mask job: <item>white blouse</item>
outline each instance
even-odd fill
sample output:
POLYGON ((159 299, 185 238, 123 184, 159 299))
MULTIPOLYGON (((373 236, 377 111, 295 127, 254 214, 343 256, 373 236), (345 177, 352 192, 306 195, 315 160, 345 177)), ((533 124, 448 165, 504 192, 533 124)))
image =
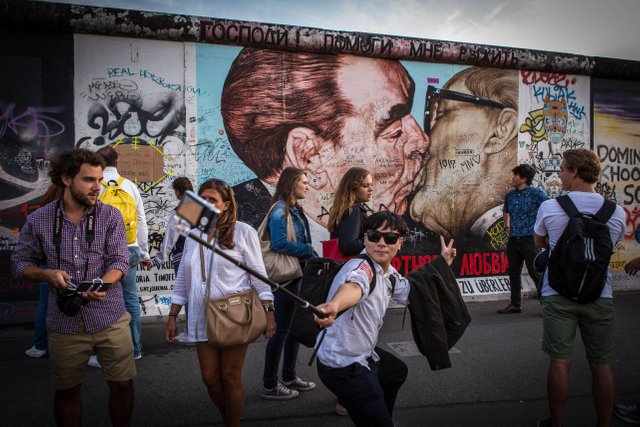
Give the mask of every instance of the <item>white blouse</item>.
MULTIPOLYGON (((187 305, 187 334, 190 341, 207 341, 204 303, 206 292, 206 287, 202 277, 199 244, 191 238, 187 238, 183 254, 172 295, 172 304, 187 305)), ((254 287, 261 300, 273 300, 273 296, 270 286, 245 272, 235 265, 207 248, 203 248, 205 271, 210 284, 209 299, 216 299, 231 294, 246 291, 254 287), (213 256, 213 272, 209 271, 213 256)), ((215 247, 225 252, 236 260, 240 261, 263 275, 267 276, 262 257, 260 245, 257 233, 250 225, 238 221, 235 226, 234 235, 235 247, 231 250, 222 248, 216 243, 215 247)), ((202 238, 206 240, 206 235, 202 232, 202 238)))

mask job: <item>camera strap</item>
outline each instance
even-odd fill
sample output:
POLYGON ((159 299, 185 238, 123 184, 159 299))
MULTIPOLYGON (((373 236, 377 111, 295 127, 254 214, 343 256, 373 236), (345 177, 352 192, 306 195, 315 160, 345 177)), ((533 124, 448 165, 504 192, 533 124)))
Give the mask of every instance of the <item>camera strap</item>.
MULTIPOLYGON (((54 224, 53 242, 56 250, 58 269, 61 269, 61 254, 62 234, 62 230, 64 222, 60 199, 56 205, 54 224)), ((85 225, 85 239, 90 249, 92 244, 95 239, 95 230, 97 206, 95 206, 89 211, 85 225)), ((84 275, 80 280, 86 279, 87 271, 88 273, 89 253, 88 249, 85 260, 84 275)))

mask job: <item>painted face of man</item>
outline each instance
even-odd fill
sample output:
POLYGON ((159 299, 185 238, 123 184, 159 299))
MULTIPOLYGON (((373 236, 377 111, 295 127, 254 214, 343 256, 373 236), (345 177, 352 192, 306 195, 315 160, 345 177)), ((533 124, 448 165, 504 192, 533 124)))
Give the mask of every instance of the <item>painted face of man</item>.
MULTIPOLYGON (((442 98, 431 104, 431 119, 430 134, 431 148, 426 166, 421 173, 419 189, 412 203, 411 214, 414 219, 420 220, 430 229, 446 237, 455 237, 468 233, 475 221, 490 209, 501 204, 504 196, 511 183, 510 169, 515 161, 515 144, 499 153, 491 153, 487 146, 490 141, 497 139, 496 133, 501 108, 494 107, 452 99, 442 98)), ((448 90, 468 94, 472 94, 464 83, 458 80, 447 86, 448 90)), ((513 113, 513 120, 517 119, 517 114, 513 113)))
POLYGON ((346 57, 344 64, 337 74, 338 84, 344 97, 350 100, 356 113, 345 120, 341 141, 336 144, 328 144, 324 155, 332 189, 337 188, 339 180, 351 166, 360 166, 374 171, 373 182, 373 202, 374 210, 387 209, 399 214, 405 213, 407 205, 407 198, 429 147, 429 139, 410 113, 413 100, 413 84, 408 74, 399 62, 387 60, 374 60, 356 57, 346 57))

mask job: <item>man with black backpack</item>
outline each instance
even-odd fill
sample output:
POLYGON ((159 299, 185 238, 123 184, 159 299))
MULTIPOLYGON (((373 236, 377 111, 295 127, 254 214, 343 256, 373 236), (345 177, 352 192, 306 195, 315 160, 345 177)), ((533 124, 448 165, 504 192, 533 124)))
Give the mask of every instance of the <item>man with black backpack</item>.
POLYGON ((615 244, 624 237, 626 216, 623 209, 594 192, 601 170, 600 161, 594 152, 583 148, 564 151, 559 174, 563 189, 570 194, 543 202, 539 209, 534 229, 534 240, 538 248, 547 248, 552 252, 541 282, 543 321, 543 350, 551 357, 547 380, 548 399, 551 418, 539 421, 539 425, 561 426, 569 389, 569 373, 572 362, 572 348, 577 326, 579 328, 593 377, 592 391, 598 416, 598 426, 610 425, 614 400, 615 387, 612 368, 615 318, 609 262, 615 244))
MULTIPOLYGON (((393 426, 391 417, 398 391, 405 381, 408 371, 407 366, 398 358, 376 346, 379 331, 382 326, 385 312, 391 300, 407 305, 410 283, 391 265, 391 261, 399 250, 408 227, 401 217, 388 211, 380 211, 368 217, 365 222, 365 252, 369 259, 355 258, 345 263, 334 279, 326 303, 317 307, 329 316, 323 319, 316 318, 316 323, 327 330, 317 338, 324 340, 318 345, 317 366, 320 379, 337 397, 346 408, 354 424, 358 426, 393 426)), ((455 256, 452 240, 447 247, 442 239, 442 257, 450 264, 455 256)))

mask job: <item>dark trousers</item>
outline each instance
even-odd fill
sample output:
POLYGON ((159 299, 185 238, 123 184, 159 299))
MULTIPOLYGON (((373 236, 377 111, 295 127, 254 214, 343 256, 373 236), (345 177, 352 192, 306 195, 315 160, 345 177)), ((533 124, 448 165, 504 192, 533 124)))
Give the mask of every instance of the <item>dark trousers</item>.
POLYGON ((521 275, 523 264, 526 262, 527 269, 537 288, 539 286, 540 274, 535 270, 533 262, 538 251, 535 246, 533 236, 525 236, 527 237, 515 238, 513 237, 509 239, 506 252, 508 260, 508 273, 510 281, 511 295, 511 303, 517 306, 521 306, 521 275))
MULTIPOLYGON (((296 366, 299 344, 290 332, 294 317, 296 305, 292 300, 284 296, 282 292, 274 292, 274 299, 276 330, 274 334, 268 341, 265 352, 265 363, 263 377, 263 387, 270 389, 276 387, 278 380, 278 371, 281 355, 283 355, 282 372, 282 381, 290 381, 296 378, 296 366)), ((288 290, 298 295, 301 279, 287 286, 288 290)))
POLYGON ((369 369, 357 363, 343 368, 335 368, 327 367, 317 360, 317 369, 320 379, 327 388, 337 396, 338 400, 348 411, 350 417, 356 426, 393 426, 391 418, 397 395, 399 390, 407 378, 408 370, 406 364, 396 357, 376 346, 375 352, 381 357, 377 363, 369 362, 369 369))

